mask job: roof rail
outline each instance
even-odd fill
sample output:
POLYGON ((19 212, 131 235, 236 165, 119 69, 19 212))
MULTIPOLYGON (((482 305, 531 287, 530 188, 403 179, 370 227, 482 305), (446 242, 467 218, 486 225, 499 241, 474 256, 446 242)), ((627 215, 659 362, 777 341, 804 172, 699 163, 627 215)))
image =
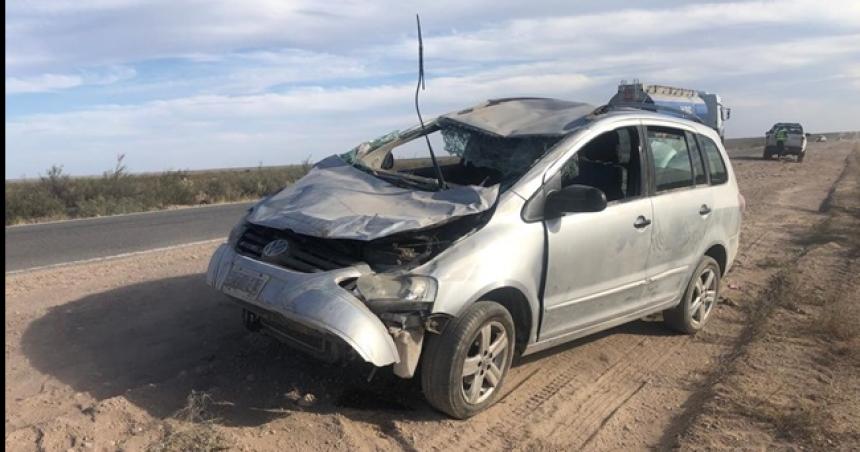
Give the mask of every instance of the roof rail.
POLYGON ((628 102, 617 102, 619 103, 606 104, 594 110, 593 114, 598 115, 607 113, 613 110, 628 109, 646 110, 661 113, 668 113, 680 116, 685 119, 691 120, 699 123, 704 124, 704 120, 697 115, 680 109, 650 103, 628 102))

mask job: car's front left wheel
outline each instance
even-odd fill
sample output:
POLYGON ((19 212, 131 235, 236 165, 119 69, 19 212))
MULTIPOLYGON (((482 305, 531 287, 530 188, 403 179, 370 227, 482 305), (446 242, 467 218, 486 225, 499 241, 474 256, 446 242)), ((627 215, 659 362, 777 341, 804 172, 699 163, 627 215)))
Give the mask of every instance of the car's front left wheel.
POLYGON ((490 301, 479 301, 468 308, 464 314, 447 325, 441 334, 428 336, 424 353, 421 374, 422 389, 428 401, 432 406, 454 418, 466 419, 489 407, 498 399, 514 354, 515 332, 514 322, 508 310, 500 304, 490 301))

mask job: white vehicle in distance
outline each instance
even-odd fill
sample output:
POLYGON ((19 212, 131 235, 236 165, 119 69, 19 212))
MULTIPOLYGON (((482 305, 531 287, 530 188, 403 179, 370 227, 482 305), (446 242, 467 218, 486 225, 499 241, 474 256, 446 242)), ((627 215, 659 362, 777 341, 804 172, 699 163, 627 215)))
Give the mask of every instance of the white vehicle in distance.
POLYGON ((776 123, 772 127, 766 134, 766 142, 763 157, 766 160, 770 160, 774 155, 778 158, 788 155, 795 156, 797 162, 802 162, 805 157, 809 133, 804 133, 803 127, 798 123, 776 123))

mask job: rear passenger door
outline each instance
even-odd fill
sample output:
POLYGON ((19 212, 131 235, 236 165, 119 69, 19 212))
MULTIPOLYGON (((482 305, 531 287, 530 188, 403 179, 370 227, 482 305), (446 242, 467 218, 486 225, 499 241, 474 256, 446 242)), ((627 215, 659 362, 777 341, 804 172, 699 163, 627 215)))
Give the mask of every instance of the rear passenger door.
POLYGON ((705 241, 707 247, 716 244, 721 244, 728 247, 728 251, 731 255, 737 250, 740 228, 741 214, 737 188, 736 184, 730 183, 726 160, 725 160, 719 147, 715 141, 699 133, 696 138, 706 162, 709 174, 710 189, 713 201, 711 216, 709 226, 709 235, 705 241))
POLYGON ((713 195, 708 183, 708 178, 703 158, 693 135, 684 130, 668 127, 646 126, 644 135, 651 175, 650 191, 652 195, 653 211, 652 239, 647 272, 648 277, 644 297, 649 305, 665 304, 678 298, 704 251, 702 242, 707 232, 713 206, 713 195))

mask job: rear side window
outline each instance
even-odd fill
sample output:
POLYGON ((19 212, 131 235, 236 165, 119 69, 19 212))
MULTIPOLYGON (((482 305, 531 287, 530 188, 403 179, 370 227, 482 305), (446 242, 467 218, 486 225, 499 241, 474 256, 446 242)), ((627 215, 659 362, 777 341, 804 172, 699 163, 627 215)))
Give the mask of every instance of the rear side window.
POLYGON ((687 134, 687 139, 690 149, 690 154, 694 171, 696 185, 703 185, 707 184, 707 175, 703 158, 702 159, 701 151, 692 136, 693 135, 687 134))
POLYGON ((708 164, 711 184, 721 184, 727 182, 728 178, 726 167, 718 147, 712 140, 704 136, 700 135, 698 137, 704 151, 708 164))
POLYGON ((694 182, 694 173, 692 167, 690 155, 690 149, 684 132, 679 130, 664 128, 656 128, 648 127, 647 132, 647 138, 654 166, 656 188, 657 192, 679 188, 693 186, 694 182))

